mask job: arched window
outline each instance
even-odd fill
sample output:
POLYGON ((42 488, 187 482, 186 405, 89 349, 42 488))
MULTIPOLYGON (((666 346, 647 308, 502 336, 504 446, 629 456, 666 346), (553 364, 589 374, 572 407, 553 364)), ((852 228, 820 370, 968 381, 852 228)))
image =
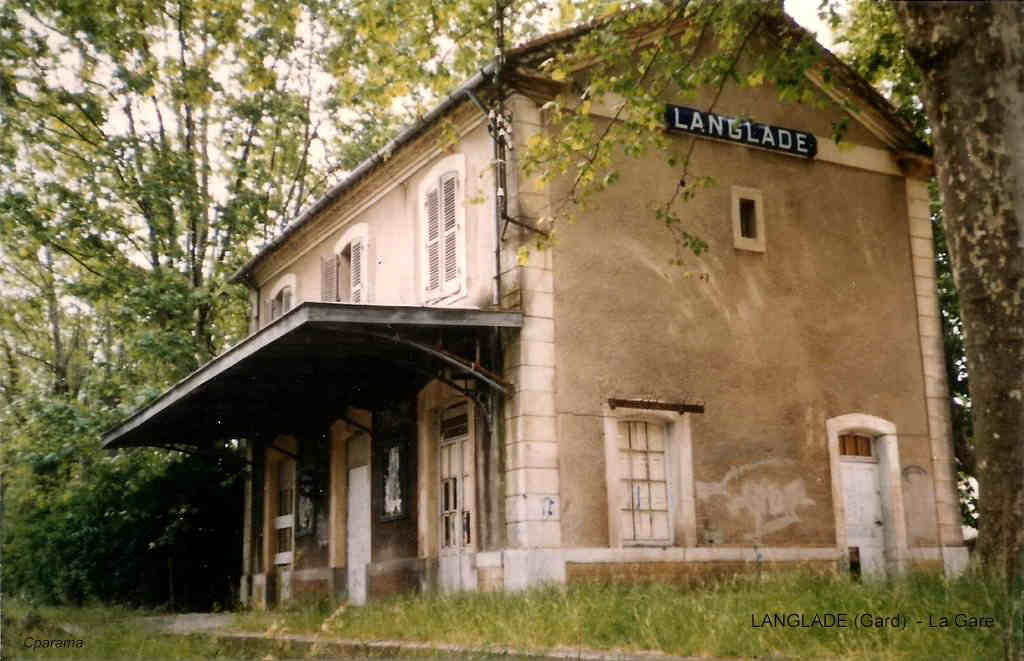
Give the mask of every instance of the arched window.
POLYGON ((321 259, 322 289, 322 300, 331 302, 370 303, 369 287, 368 228, 365 223, 360 223, 348 229, 334 247, 333 252, 321 259))
POLYGON ((271 289, 266 305, 266 315, 267 323, 271 322, 285 314, 295 304, 295 278, 293 274, 287 274, 279 278, 275 287, 271 289))
POLYGON ((419 185, 419 197, 421 213, 421 281, 425 301, 433 301, 464 292, 466 287, 465 226, 465 211, 463 203, 463 189, 465 178, 465 155, 453 154, 442 159, 431 168, 419 185))

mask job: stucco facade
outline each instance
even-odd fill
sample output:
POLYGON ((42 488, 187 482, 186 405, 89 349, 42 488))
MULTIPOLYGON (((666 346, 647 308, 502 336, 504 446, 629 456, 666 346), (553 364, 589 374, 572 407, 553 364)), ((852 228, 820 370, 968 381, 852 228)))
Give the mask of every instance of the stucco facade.
MULTIPOLYGON (((252 355, 294 356, 289 414, 246 435, 253 468, 247 494, 242 597, 265 606, 309 593, 345 596, 353 603, 397 591, 509 589, 593 577, 690 579, 710 573, 800 562, 878 574, 897 574, 913 564, 958 572, 967 561, 959 524, 926 192, 927 157, 900 144, 898 119, 875 99, 850 111, 781 104, 771 88, 726 88, 713 109, 719 117, 745 117, 817 138, 817 155, 808 158, 715 139, 672 134, 672 150, 683 154, 694 142, 689 172, 714 179, 680 207, 684 225, 708 244, 707 253, 674 267, 678 247, 650 204, 672 197, 680 173, 657 155, 620 160, 620 178, 576 222, 560 225, 549 248, 518 257, 532 231, 497 218, 493 134, 470 85, 332 193, 246 266, 238 277, 251 288, 252 355), (456 142, 442 142, 437 120, 444 116, 455 126, 456 142), (833 125, 843 119, 850 125, 841 146, 831 139, 833 125)), ((512 119, 508 178, 500 186, 510 217, 530 223, 568 194, 569 179, 543 186, 523 174, 516 161, 532 134, 555 131, 542 109, 558 85, 513 81, 505 103, 512 119)), ((614 100, 596 100, 591 109, 599 123, 614 114, 614 100)), ((668 97, 664 103, 707 107, 707 100, 668 97)), ((249 384, 265 378, 252 367, 249 384)))

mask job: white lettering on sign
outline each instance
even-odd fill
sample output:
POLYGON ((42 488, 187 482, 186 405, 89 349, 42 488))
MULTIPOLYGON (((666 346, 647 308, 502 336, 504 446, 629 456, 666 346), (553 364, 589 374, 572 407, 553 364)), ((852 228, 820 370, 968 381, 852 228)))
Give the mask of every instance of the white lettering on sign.
POLYGON ((817 152, 817 140, 811 133, 764 124, 757 123, 750 120, 727 117, 682 106, 667 105, 665 119, 668 130, 742 143, 774 151, 779 151, 798 156, 813 158, 817 152))
POLYGON ((723 117, 712 114, 709 117, 709 124, 708 131, 722 138, 725 120, 723 117))

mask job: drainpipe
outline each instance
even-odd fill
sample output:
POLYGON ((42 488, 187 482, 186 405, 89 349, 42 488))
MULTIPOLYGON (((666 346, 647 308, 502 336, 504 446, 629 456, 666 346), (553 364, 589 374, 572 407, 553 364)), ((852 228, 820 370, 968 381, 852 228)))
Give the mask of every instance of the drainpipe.
MULTIPOLYGON (((495 203, 494 207, 495 277, 493 292, 493 301, 496 308, 501 306, 501 223, 506 216, 507 190, 505 152, 505 117, 504 88, 501 77, 504 65, 504 0, 495 0, 495 18, 496 42, 493 84, 496 92, 496 115, 490 120, 495 162, 495 203)), ((504 437, 502 425, 504 396, 491 389, 491 440, 489 449, 492 483, 491 494, 494 501, 491 505, 488 540, 490 548, 499 548, 505 545, 504 525, 504 473, 502 465, 504 456, 503 445, 504 437)), ((492 369, 500 374, 504 371, 500 329, 494 327, 492 346, 492 369)))
POLYGON ((493 291, 493 304, 499 307, 501 303, 501 222, 506 216, 506 196, 507 190, 505 152, 505 119, 504 86, 501 78, 504 64, 504 0, 495 0, 495 21, 496 41, 493 83, 496 94, 496 104, 494 115, 490 118, 490 131, 492 136, 495 167, 495 195, 494 218, 495 256, 495 281, 493 291))

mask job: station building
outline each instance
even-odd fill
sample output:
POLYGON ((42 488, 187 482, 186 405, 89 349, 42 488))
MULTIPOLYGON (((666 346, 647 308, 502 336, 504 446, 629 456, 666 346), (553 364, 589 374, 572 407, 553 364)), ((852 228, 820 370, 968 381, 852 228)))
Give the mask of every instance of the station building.
MULTIPOLYGON (((572 29, 511 50, 501 73, 511 130, 498 151, 484 104, 493 100, 492 67, 471 80, 354 171, 260 251, 235 277, 250 290, 252 333, 107 434, 107 448, 244 439, 252 468, 247 490, 243 549, 210 549, 211 553, 241 553, 243 601, 267 607, 308 593, 344 597, 352 603, 401 591, 510 589, 590 578, 683 580, 706 573, 794 563, 847 568, 882 576, 919 564, 957 573, 966 563, 956 490, 927 186, 931 155, 883 98, 826 52, 830 82, 814 67, 806 74, 834 103, 821 107, 781 103, 772 87, 725 87, 716 103, 666 95, 664 127, 681 146, 694 142, 690 170, 715 181, 680 207, 686 228, 709 245, 686 269, 670 266, 678 246, 647 202, 671 197, 680 173, 657 155, 623 161, 618 182, 542 250, 519 253, 572 180, 542 185, 524 174, 517 161, 531 135, 556 131, 543 105, 573 87, 544 76, 536 64, 579 34, 572 29), (495 154, 508 164, 502 187, 496 184, 495 154), (456 142, 442 142, 442 120, 455 128, 456 142), (831 137, 841 121, 849 127, 840 145, 831 137)), ((602 98, 589 109, 598 121, 613 121, 616 100, 602 98)))

